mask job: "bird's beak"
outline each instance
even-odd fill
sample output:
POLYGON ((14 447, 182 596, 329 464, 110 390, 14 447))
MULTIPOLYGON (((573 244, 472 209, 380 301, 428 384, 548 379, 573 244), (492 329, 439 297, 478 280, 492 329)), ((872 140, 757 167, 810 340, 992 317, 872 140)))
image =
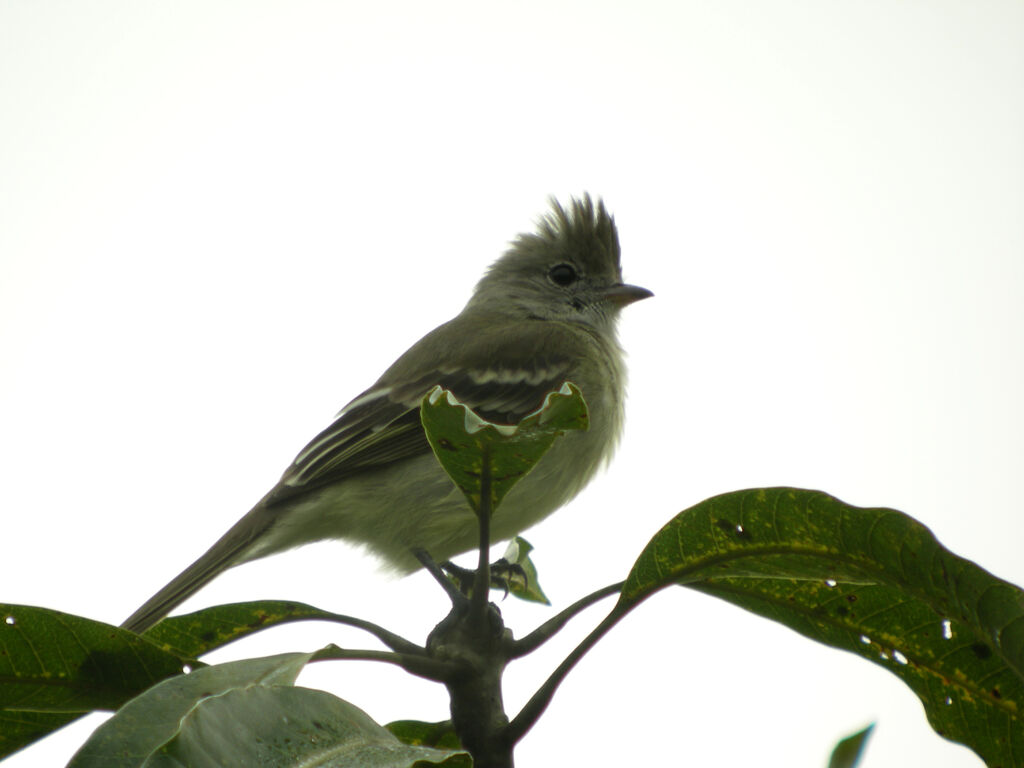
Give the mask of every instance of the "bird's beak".
POLYGON ((641 300, 652 297, 654 294, 650 291, 644 288, 637 286, 625 284, 616 284, 606 289, 603 294, 606 301, 620 308, 641 300))

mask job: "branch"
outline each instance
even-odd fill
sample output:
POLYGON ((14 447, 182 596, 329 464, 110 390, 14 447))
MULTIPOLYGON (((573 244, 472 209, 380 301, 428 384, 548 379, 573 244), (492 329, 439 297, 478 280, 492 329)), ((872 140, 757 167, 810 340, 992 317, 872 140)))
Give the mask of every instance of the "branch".
POLYGON ((613 627, 635 606, 629 606, 624 610, 620 610, 618 603, 605 618, 563 661, 542 685, 507 727, 506 733, 509 744, 515 744, 529 731, 546 708, 561 682, 583 656, 613 627))
POLYGON ((437 564, 426 550, 421 548, 415 548, 412 553, 425 569, 443 589, 451 602, 453 606, 460 604, 465 603, 466 598, 455 584, 445 574, 441 567, 437 564))
POLYGON ((519 658, 532 652, 542 645, 559 631, 573 618, 587 608, 604 598, 620 592, 624 582, 620 582, 605 587, 583 598, 565 609, 529 634, 511 644, 508 651, 508 659, 519 658))
POLYGON ((401 654, 426 656, 425 649, 412 642, 373 623, 365 620, 350 616, 338 614, 331 614, 329 620, 341 624, 347 625, 364 630, 378 639, 391 650, 401 654))
POLYGON ((411 655, 366 649, 356 650, 343 649, 335 645, 331 644, 313 654, 311 661, 338 660, 355 660, 378 661, 394 664, 417 676, 437 682, 443 682, 450 677, 457 668, 454 664, 418 655, 411 655))

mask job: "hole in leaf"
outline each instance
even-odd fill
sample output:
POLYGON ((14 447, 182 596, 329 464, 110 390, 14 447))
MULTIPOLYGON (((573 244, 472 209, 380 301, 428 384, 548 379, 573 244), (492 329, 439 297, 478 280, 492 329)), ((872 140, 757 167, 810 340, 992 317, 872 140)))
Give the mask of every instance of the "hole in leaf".
POLYGON ((5 624, 12 626, 16 624, 16 618, 12 615, 7 615, 4 620, 5 624))
POLYGON ((837 581, 833 579, 828 579, 825 581, 825 585, 830 588, 836 587, 837 585, 837 581))
POLYGON ((907 665, 908 661, 907 657, 898 650, 894 649, 892 653, 892 658, 898 663, 902 665, 907 665))
POLYGON ((188 664, 184 664, 182 667, 182 672, 185 674, 189 674, 193 670, 192 666, 188 664))
POLYGON ((971 650, 979 660, 988 660, 993 654, 992 649, 986 644, 982 642, 978 642, 973 644, 970 646, 971 650))
POLYGON ((863 634, 859 638, 861 643, 865 644, 869 644, 871 643, 871 639, 867 636, 863 634))
POLYGON ((952 639, 953 635, 951 621, 948 619, 944 619, 942 622, 942 631, 944 639, 952 639))
POLYGON ((950 706, 951 706, 953 702, 951 697, 947 696, 944 701, 945 705, 950 706))
POLYGON ((732 521, 725 519, 719 519, 714 521, 715 525, 725 532, 735 534, 740 539, 750 539, 750 534, 741 523, 733 523, 732 521))

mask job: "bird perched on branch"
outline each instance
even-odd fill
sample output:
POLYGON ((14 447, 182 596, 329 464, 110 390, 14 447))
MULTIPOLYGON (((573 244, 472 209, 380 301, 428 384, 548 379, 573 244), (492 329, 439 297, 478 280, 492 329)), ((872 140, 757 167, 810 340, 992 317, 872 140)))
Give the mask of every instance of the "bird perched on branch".
POLYGON ((566 434, 504 500, 491 519, 492 539, 505 540, 532 526, 576 496, 612 454, 622 430, 626 375, 623 352, 617 341, 616 322, 621 308, 652 295, 647 289, 622 283, 617 227, 601 202, 584 195, 564 207, 555 201, 533 233, 519 235, 480 280, 465 308, 453 319, 430 332, 397 359, 372 386, 350 402, 330 425, 301 451, 277 484, 206 552, 128 618, 122 626, 141 633, 227 568, 317 540, 342 539, 364 545, 398 572, 407 573, 421 567, 412 552, 418 548, 443 561, 477 546, 477 521, 472 509, 433 456, 420 422, 419 407, 424 395, 439 384, 484 418, 497 423, 513 424, 541 406, 546 395, 567 380, 578 385, 589 407, 590 429, 566 434))

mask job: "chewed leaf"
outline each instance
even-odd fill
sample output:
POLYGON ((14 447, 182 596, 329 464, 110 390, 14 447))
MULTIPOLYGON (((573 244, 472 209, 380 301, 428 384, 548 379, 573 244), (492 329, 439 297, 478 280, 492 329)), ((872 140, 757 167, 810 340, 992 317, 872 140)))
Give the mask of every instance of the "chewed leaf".
POLYGON ((481 508, 483 477, 490 476, 490 509, 494 511, 509 491, 536 465, 558 437, 567 431, 588 428, 589 420, 586 404, 579 389, 570 382, 565 382, 559 390, 548 394, 543 405, 516 425, 499 425, 486 421, 456 399, 451 392, 437 387, 425 397, 421 406, 421 419, 432 449, 445 470, 466 496, 475 511, 481 508))
POLYGON ((932 727, 942 736, 970 747, 990 765, 1024 765, 1024 591, 945 549, 925 526, 895 509, 854 507, 821 492, 790 488, 765 488, 729 493, 706 500, 676 516, 650 542, 635 564, 623 588, 617 611, 624 614, 659 589, 678 583, 732 603, 784 625, 816 641, 857 654, 895 674, 919 696, 932 727))
POLYGON ((551 605, 550 601, 546 596, 540 586, 536 567, 529 555, 534 548, 529 542, 521 537, 515 537, 509 544, 503 556, 505 560, 521 569, 521 575, 508 580, 509 592, 514 596, 525 601, 551 605))

